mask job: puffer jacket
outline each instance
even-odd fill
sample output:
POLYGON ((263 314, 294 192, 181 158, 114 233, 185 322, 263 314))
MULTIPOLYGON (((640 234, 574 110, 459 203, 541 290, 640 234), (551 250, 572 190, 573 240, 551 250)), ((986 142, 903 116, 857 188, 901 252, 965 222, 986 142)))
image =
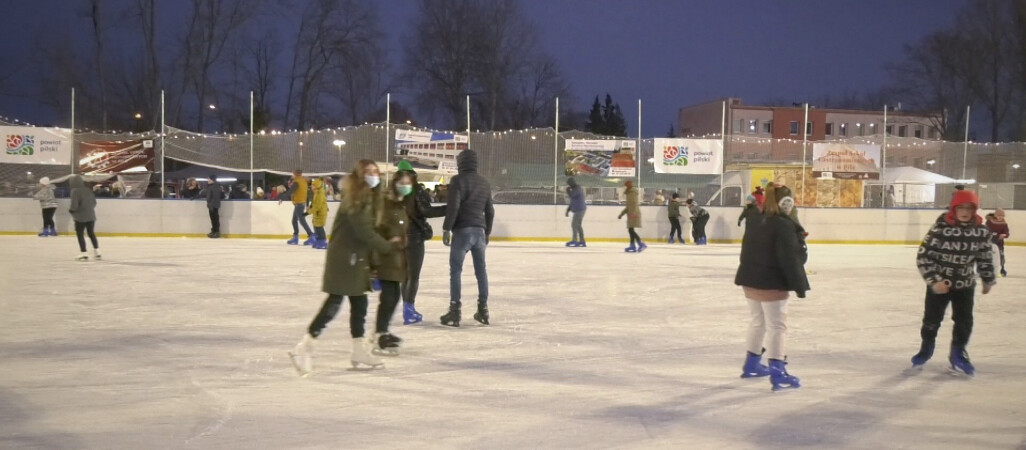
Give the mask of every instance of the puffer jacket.
POLYGON ((328 207, 323 180, 319 179, 315 179, 312 183, 313 199, 309 211, 312 216, 313 227, 324 227, 326 224, 328 213, 328 207))
POLYGON ((85 181, 81 175, 72 175, 68 181, 71 188, 71 199, 69 209, 74 221, 79 222, 96 222, 95 208, 97 204, 95 195, 91 189, 85 186, 85 181))
POLYGON ((39 190, 32 197, 40 202, 41 209, 57 208, 58 206, 54 193, 55 189, 52 184, 49 185, 41 186, 39 190))
POLYGON ((954 205, 949 213, 939 217, 924 238, 919 248, 916 264, 923 279, 929 285, 945 280, 951 283, 950 289, 975 289, 977 272, 985 284, 992 285, 997 282, 994 271, 991 238, 991 232, 981 223, 982 219, 977 216, 970 223, 961 223, 954 219, 954 205))
POLYGON ((762 290, 794 291, 799 298, 804 298, 806 293, 810 288, 804 267, 807 257, 807 250, 802 238, 804 230, 785 215, 766 216, 757 215, 748 218, 742 243, 739 267, 735 277, 735 285, 762 290))
POLYGON ((579 186, 573 177, 568 177, 567 181, 568 187, 566 188, 566 192, 569 202, 567 212, 581 212, 586 211, 587 208, 585 196, 583 189, 579 186))
POLYGON ((478 165, 478 159, 475 151, 468 149, 461 152, 457 157, 457 165, 459 174, 453 177, 449 186, 448 201, 443 230, 448 231, 464 228, 484 228, 486 236, 491 234, 494 217, 494 209, 491 197, 491 188, 489 182, 482 176, 477 173, 478 165))
POLYGON ((294 179, 293 185, 291 188, 291 200, 294 205, 306 204, 308 200, 308 180, 304 177, 301 176, 294 179))
POLYGON ((403 200, 405 204, 406 213, 411 223, 407 228, 408 237, 412 239, 429 240, 433 237, 433 230, 427 220, 429 218, 443 217, 446 213, 446 206, 433 206, 431 197, 425 189, 419 184, 415 182, 414 187, 414 192, 403 200))

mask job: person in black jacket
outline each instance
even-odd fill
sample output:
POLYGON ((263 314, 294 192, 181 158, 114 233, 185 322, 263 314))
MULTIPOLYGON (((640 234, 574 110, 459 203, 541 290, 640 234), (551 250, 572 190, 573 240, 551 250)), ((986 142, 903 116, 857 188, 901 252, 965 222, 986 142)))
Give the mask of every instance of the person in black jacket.
POLYGON ((210 175, 208 178, 208 184, 205 191, 205 197, 208 209, 211 225, 211 231, 207 236, 210 238, 220 238, 220 231, 219 210, 223 195, 220 184, 216 180, 216 175, 210 175))
POLYGON ((742 226, 742 222, 748 219, 757 217, 761 214, 756 203, 756 198, 752 195, 747 195, 745 206, 741 214, 738 219, 738 227, 742 226))
POLYGON ((443 229, 443 244, 450 245, 450 304, 448 313, 440 318, 443 325, 458 327, 461 319, 461 278, 463 263, 467 252, 471 252, 478 286, 478 308, 473 318, 484 325, 489 325, 489 314, 487 306, 488 294, 488 282, 485 261, 485 251, 492 228, 494 216, 490 185, 486 179, 477 173, 478 163, 476 151, 468 149, 457 154, 458 174, 451 179, 447 196, 448 201, 443 229))
POLYGON ((445 216, 446 206, 433 206, 431 197, 422 184, 418 183, 416 173, 410 163, 402 160, 397 166, 400 173, 409 173, 412 178, 413 193, 404 198, 406 212, 410 223, 407 229, 407 239, 405 248, 407 268, 405 281, 401 287, 401 291, 403 303, 403 317, 405 325, 422 322, 422 315, 415 310, 415 302, 419 286, 419 280, 423 264, 425 252, 425 242, 433 237, 433 229, 426 219, 445 216))
POLYGON ((787 373, 785 366, 785 341, 787 326, 787 301, 790 291, 794 291, 802 299, 810 288, 803 265, 807 259, 807 251, 802 237, 803 230, 787 216, 795 204, 790 189, 785 186, 767 188, 762 216, 749 217, 743 239, 739 266, 735 279, 735 284, 743 287, 751 314, 747 340, 747 355, 742 374, 742 378, 769 376, 773 390, 801 387, 798 378, 787 373), (765 348, 769 361, 769 367, 761 363, 761 356, 765 348))

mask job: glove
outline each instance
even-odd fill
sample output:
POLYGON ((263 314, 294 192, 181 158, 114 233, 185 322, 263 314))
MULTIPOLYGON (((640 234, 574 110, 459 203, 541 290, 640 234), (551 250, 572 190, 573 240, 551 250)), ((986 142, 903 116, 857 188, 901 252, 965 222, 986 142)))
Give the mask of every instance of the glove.
POLYGON ((618 217, 618 219, 622 219, 624 215, 622 212, 618 217))
POLYGON ((570 212, 568 209, 565 213, 565 217, 568 217, 570 212))
POLYGON ((805 298, 806 296, 806 292, 804 291, 797 291, 796 294, 798 298, 805 298))
POLYGON ((741 227, 742 225, 743 224, 739 221, 737 224, 738 227, 741 227))
POLYGON ((381 284, 380 279, 376 278, 373 278, 371 283, 372 291, 377 292, 381 291, 381 284))
POLYGON ((451 242, 451 232, 449 231, 444 231, 442 237, 442 241, 445 246, 450 246, 451 242))

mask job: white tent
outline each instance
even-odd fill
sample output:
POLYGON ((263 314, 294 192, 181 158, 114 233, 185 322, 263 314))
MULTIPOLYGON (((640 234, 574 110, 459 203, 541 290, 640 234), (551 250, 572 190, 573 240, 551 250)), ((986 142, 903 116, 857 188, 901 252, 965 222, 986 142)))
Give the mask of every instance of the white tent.
POLYGON ((867 181, 866 186, 881 185, 886 185, 891 193, 887 204, 895 206, 910 206, 934 204, 937 184, 954 184, 959 182, 952 178, 935 173, 909 166, 886 168, 883 177, 879 180, 867 181))
POLYGON ((930 185, 943 184, 954 184, 958 182, 955 179, 935 173, 909 166, 903 166, 901 167, 887 168, 881 180, 874 181, 866 184, 926 184, 930 185))

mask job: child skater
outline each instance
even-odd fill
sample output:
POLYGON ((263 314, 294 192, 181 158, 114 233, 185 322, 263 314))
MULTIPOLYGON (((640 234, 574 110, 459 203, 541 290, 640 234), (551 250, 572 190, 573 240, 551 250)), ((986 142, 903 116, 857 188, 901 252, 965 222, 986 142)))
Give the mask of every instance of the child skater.
POLYGON ((328 245, 324 228, 326 224, 328 212, 328 206, 324 181, 319 178, 315 178, 311 184, 313 195, 313 199, 309 211, 312 216, 312 221, 314 228, 315 236, 315 240, 311 246, 315 249, 327 249, 328 245))
MULTIPOLYGON (((377 312, 375 337, 373 341, 375 353, 391 356, 397 355, 402 339, 389 333, 389 323, 401 297, 401 283, 406 282, 407 270, 406 253, 401 251, 375 255, 375 269, 381 285, 381 290, 377 312)), ((391 183, 383 195, 382 206, 377 216, 376 231, 384 240, 399 238, 401 245, 405 245, 409 220, 406 211, 404 199, 413 192, 413 178, 410 172, 400 171, 395 174, 391 183)))
POLYGON ((694 241, 696 245, 707 245, 707 240, 705 231, 705 227, 710 218, 709 213, 692 199, 688 199, 686 203, 690 212, 693 225, 692 232, 694 241))
POLYGON ((639 235, 635 232, 635 228, 641 228, 642 222, 639 200, 639 193, 637 189, 633 187, 633 182, 629 180, 624 183, 625 188, 626 206, 617 218, 622 219, 624 215, 628 215, 627 225, 630 241, 630 246, 625 249, 625 252, 639 253, 645 250, 647 246, 641 239, 639 235))
POLYGON ((78 242, 81 254, 75 259, 79 261, 87 261, 86 245, 83 233, 87 233, 93 247, 94 260, 101 260, 101 255, 98 248, 98 242, 94 230, 96 218, 95 209, 97 203, 93 190, 85 186, 85 181, 81 175, 73 175, 68 179, 71 190, 71 196, 69 210, 73 218, 78 242))
POLYGON ((795 203, 789 188, 767 186, 762 214, 749 218, 743 238, 739 265, 734 284, 742 286, 751 314, 747 338, 747 355, 741 378, 769 376, 773 391, 800 387, 799 379, 786 371, 785 341, 787 326, 787 307, 789 291, 794 291, 802 299, 810 288, 803 265, 806 261, 807 251, 803 240, 801 227, 787 217, 795 203), (769 359, 769 366, 761 364, 761 356, 765 351, 769 359))
POLYGON ((677 241, 681 244, 686 244, 686 240, 682 237, 682 229, 680 219, 682 216, 680 212, 681 201, 679 193, 673 193, 667 209, 668 213, 668 217, 671 227, 668 243, 673 244, 674 242, 674 235, 676 234, 677 241))
POLYGON ((40 202, 44 228, 38 235, 39 237, 58 236, 55 227, 54 216, 58 206, 54 193, 54 187, 51 183, 49 177, 42 177, 39 181, 40 188, 33 196, 34 199, 40 202))
POLYGON ((316 341, 328 323, 334 318, 346 296, 350 298, 350 332, 353 343, 351 362, 355 369, 365 365, 374 368, 383 366, 383 362, 370 352, 364 336, 364 324, 368 303, 367 292, 371 290, 370 258, 373 251, 383 256, 399 250, 400 236, 385 241, 374 229, 378 208, 378 186, 380 182, 379 168, 373 160, 360 160, 345 181, 343 201, 333 223, 331 236, 328 246, 322 288, 328 297, 308 328, 308 332, 303 338, 289 353, 293 363, 301 375, 305 376, 312 371, 312 353, 316 341))
POLYGON ((927 285, 921 333, 922 342, 919 352, 912 357, 913 369, 920 369, 933 355, 936 337, 949 302, 952 306, 952 319, 954 323, 949 361, 953 370, 973 376, 974 370, 966 349, 972 330, 976 271, 983 281, 982 294, 988 294, 996 283, 993 267, 990 231, 982 224, 982 220, 976 213, 979 203, 975 192, 967 190, 957 190, 953 196, 948 212, 940 217, 927 234, 919 247, 917 265, 920 273, 927 285))
POLYGON ((1005 278, 1007 274, 1005 268, 1005 256, 1004 247, 1005 241, 1010 235, 1008 224, 1005 220, 1005 213, 1003 209, 999 208, 995 210, 995 212, 987 215, 986 225, 992 234, 994 243, 998 246, 1000 266, 1000 275, 1005 278))
POLYGON ((753 195, 747 195, 745 206, 741 214, 738 219, 738 227, 741 227, 743 221, 745 221, 757 217, 760 213, 759 207, 756 205, 757 201, 753 195))

